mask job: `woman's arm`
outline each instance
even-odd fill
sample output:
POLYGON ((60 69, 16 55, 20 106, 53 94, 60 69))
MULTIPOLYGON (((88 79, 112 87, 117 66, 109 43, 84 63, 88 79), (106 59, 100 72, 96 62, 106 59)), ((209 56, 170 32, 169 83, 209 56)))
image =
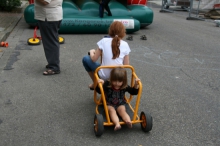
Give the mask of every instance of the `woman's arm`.
POLYGON ((90 56, 92 61, 95 62, 96 62, 101 54, 102 51, 98 48, 99 49, 93 50, 95 49, 90 50, 90 56))
POLYGON ((125 55, 123 62, 123 65, 129 65, 129 55, 125 55))

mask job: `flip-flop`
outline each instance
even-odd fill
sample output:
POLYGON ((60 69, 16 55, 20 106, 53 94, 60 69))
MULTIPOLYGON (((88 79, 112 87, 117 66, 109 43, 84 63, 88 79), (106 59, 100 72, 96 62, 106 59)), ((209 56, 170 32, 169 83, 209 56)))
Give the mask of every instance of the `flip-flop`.
POLYGON ((43 75, 52 75, 59 74, 60 73, 59 69, 58 71, 54 71, 54 70, 49 69, 45 71, 44 70, 43 75))
POLYGON ((90 90, 94 90, 94 87, 90 87, 90 84, 89 86, 90 90))

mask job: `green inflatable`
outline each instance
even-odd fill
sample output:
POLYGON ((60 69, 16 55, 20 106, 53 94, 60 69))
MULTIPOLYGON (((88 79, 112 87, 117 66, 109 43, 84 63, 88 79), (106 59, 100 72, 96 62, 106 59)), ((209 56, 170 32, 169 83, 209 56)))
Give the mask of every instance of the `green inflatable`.
MULTIPOLYGON (((127 33, 132 33, 137 31, 141 28, 145 27, 149 25, 153 22, 153 12, 150 8, 146 6, 146 0, 145 0, 145 4, 141 4, 136 0, 129 1, 121 0, 114 0, 110 1, 109 5, 112 15, 113 16, 108 16, 106 11, 104 15, 103 19, 99 17, 99 0, 64 0, 62 5, 63 9, 63 19, 60 28, 59 33, 66 34, 86 34, 103 33, 107 33, 110 25, 113 21, 121 21, 125 25, 127 33), (139 4, 134 4, 138 2, 139 4)), ((24 12, 24 16, 26 23, 32 26, 37 26, 37 20, 34 19, 34 4, 30 3, 26 8, 24 12)))

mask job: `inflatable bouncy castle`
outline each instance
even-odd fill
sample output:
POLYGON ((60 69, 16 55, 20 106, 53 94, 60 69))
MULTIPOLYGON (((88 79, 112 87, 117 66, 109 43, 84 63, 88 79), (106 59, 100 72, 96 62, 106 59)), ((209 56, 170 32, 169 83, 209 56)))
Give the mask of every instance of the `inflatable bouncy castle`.
MULTIPOLYGON (((99 17, 99 0, 64 0, 62 5, 63 9, 63 19, 60 28, 59 33, 66 34, 86 34, 103 33, 107 33, 110 25, 113 21, 121 21, 125 25, 127 33, 132 33, 137 31, 141 28, 143 28, 153 23, 153 12, 151 8, 147 7, 147 0, 110 0, 109 5, 112 15, 108 17, 107 12, 104 12, 104 17, 102 18, 99 17)), ((37 26, 37 20, 34 19, 34 0, 29 0, 29 4, 26 8, 24 12, 24 16, 26 23, 32 26, 37 26)))

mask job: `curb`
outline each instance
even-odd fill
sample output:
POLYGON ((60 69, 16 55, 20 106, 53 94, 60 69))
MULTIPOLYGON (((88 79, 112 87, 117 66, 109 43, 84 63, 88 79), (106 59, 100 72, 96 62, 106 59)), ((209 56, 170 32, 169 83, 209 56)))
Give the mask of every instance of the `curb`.
POLYGON ((24 4, 20 7, 18 7, 13 10, 12 9, 12 13, 19 13, 21 14, 19 18, 15 19, 11 25, 5 30, 1 32, 0 33, 0 42, 5 41, 13 30, 18 23, 21 19, 23 15, 24 11, 24 9, 28 6, 28 2, 26 1, 24 1, 24 4))
POLYGON ((11 24, 9 28, 8 28, 2 32, 0 32, 0 37, 1 35, 0 42, 1 42, 6 40, 12 31, 21 19, 22 15, 18 20, 16 20, 11 24))

